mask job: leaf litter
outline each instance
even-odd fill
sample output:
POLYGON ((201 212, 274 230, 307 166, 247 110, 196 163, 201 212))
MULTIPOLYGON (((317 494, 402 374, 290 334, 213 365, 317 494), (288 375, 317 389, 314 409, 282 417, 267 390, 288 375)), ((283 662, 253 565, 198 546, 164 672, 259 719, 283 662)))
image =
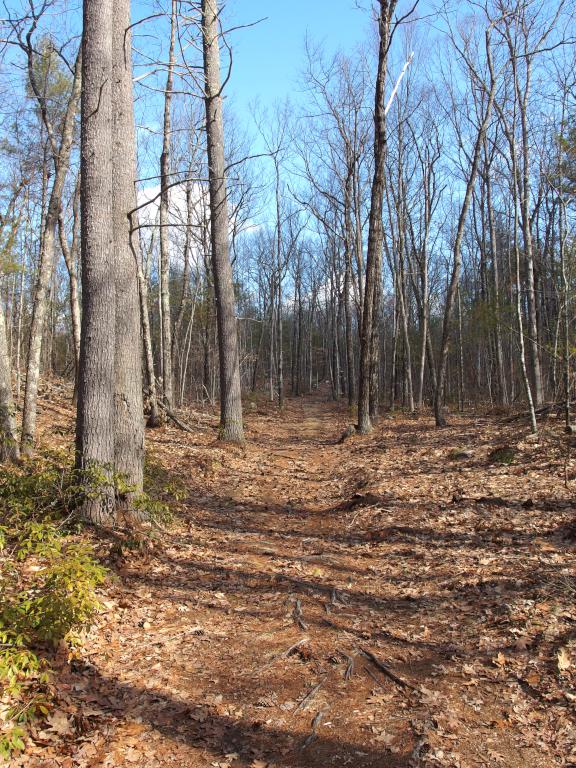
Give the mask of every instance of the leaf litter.
MULTIPOLYGON (((576 557, 572 478, 576 465, 567 467, 560 428, 548 421, 538 442, 526 440, 526 426, 473 416, 453 416, 451 427, 438 431, 428 415, 383 417, 374 433, 337 443, 348 420, 345 410, 320 396, 289 400, 281 416, 266 402, 247 416, 248 442, 244 450, 223 448, 216 440, 216 417, 208 412, 189 415, 198 428, 190 435, 171 425, 149 432, 149 453, 181 487, 177 521, 169 533, 155 533, 155 546, 123 550, 109 561, 114 569, 102 596, 104 609, 75 652, 59 659, 55 709, 34 731, 26 752, 12 761, 14 767, 219 766, 223 768, 357 767, 544 768, 576 765, 576 557), (514 448, 510 463, 494 463, 493 451, 503 445, 514 448)), ((54 429, 56 418, 69 427, 73 415, 64 401, 41 417, 45 443, 65 442, 70 431, 54 429)))

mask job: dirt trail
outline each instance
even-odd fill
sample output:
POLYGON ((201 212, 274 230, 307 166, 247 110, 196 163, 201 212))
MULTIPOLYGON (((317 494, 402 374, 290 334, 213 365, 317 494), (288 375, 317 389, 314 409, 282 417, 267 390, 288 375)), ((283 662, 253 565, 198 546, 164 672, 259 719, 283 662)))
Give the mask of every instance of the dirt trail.
POLYGON ((55 747, 47 765, 77 766, 288 767, 500 766, 542 768, 576 765, 572 668, 558 671, 558 649, 573 654, 575 614, 568 584, 576 562, 573 544, 565 535, 573 514, 560 481, 561 459, 549 445, 522 442, 522 427, 496 428, 487 420, 458 419, 452 429, 436 431, 428 418, 385 418, 373 435, 337 442, 348 421, 345 411, 320 397, 289 400, 282 416, 264 404, 249 412, 247 450, 225 449, 215 441, 214 423, 202 422, 197 437, 167 428, 152 435, 151 452, 164 465, 166 476, 184 485, 183 525, 150 555, 124 550, 116 563, 118 578, 107 594, 106 610, 87 639, 81 660, 62 670, 62 690, 85 735, 55 747), (513 467, 491 467, 485 458, 495 441, 519 443, 520 458, 513 467), (450 450, 471 446, 471 456, 451 462, 450 450))

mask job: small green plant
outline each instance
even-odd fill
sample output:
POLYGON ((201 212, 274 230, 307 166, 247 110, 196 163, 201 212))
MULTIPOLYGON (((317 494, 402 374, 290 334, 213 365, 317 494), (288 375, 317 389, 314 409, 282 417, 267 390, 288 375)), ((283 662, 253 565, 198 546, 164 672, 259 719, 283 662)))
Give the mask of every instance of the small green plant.
POLYGON ((163 525, 169 525, 174 521, 174 516, 168 504, 151 498, 147 493, 140 493, 133 500, 133 506, 139 518, 155 523, 163 525))
POLYGON ((167 507, 172 502, 182 502, 189 494, 189 490, 179 477, 173 475, 167 470, 157 461, 147 458, 145 463, 144 474, 144 496, 150 499, 162 499, 167 507))
POLYGON ((49 665, 41 651, 64 640, 73 640, 76 633, 90 622, 99 608, 96 589, 105 579, 106 571, 96 558, 92 547, 75 536, 78 524, 74 515, 79 495, 78 481, 68 456, 51 452, 22 467, 0 468, 0 758, 9 759, 13 753, 24 749, 28 724, 34 719, 48 714, 51 700, 49 665))
POLYGON ((0 629, 0 722, 0 758, 7 760, 13 752, 24 750, 27 724, 37 717, 48 715, 50 706, 49 685, 50 676, 47 663, 31 650, 26 647, 27 637, 9 630, 0 629))
POLYGON ((19 726, 14 726, 5 732, 0 734, 0 758, 8 761, 13 753, 15 752, 24 750, 25 746, 24 740, 25 734, 25 730, 19 726))
POLYGON ((90 623, 99 608, 97 589, 106 577, 106 570, 96 558, 92 545, 77 539, 81 527, 76 510, 86 496, 112 491, 120 501, 130 495, 132 509, 140 520, 167 524, 173 520, 168 502, 183 499, 188 490, 158 464, 146 465, 146 492, 136 494, 122 477, 98 468, 80 473, 73 468, 72 456, 64 452, 46 451, 35 460, 18 467, 0 467, 0 758, 9 759, 12 754, 24 749, 28 724, 35 718, 48 715, 51 698, 49 665, 41 653, 63 641, 74 641, 79 631, 90 623))

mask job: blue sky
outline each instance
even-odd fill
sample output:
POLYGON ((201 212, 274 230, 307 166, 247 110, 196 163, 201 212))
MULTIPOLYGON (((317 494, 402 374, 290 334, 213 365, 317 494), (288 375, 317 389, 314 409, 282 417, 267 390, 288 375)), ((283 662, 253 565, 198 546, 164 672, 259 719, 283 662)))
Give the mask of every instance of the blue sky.
POLYGON ((236 31, 230 38, 234 53, 234 70, 227 91, 236 112, 248 118, 251 104, 258 100, 265 107, 293 95, 298 86, 298 79, 304 63, 304 41, 306 34, 313 43, 322 43, 329 53, 341 48, 351 53, 357 44, 367 40, 370 27, 370 1, 363 1, 364 10, 358 9, 355 0, 228 0, 226 13, 232 24, 248 24, 266 16, 264 21, 253 27, 236 31))

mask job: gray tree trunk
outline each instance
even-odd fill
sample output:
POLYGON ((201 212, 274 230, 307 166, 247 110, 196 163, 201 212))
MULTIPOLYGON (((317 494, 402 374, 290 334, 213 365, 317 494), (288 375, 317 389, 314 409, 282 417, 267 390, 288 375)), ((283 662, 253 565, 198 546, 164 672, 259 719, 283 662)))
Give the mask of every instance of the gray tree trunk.
POLYGON ((17 461, 19 457, 19 446, 17 438, 17 432, 15 414, 15 408, 12 395, 10 358, 7 344, 4 308, 0 305, 0 462, 7 461, 17 461))
POLYGON ((358 431, 365 434, 373 429, 370 413, 371 398, 373 414, 375 406, 375 393, 370 391, 375 380, 373 367, 378 358, 376 346, 379 335, 375 330, 377 320, 379 283, 381 279, 381 265, 383 234, 382 209, 384 196, 384 174, 386 143, 386 118, 384 101, 391 18, 397 3, 380 0, 378 68, 375 95, 374 128, 374 170, 371 194, 366 269, 366 280, 363 303, 361 338, 358 404, 358 431))
POLYGON ((86 495, 82 510, 85 519, 99 526, 115 523, 115 506, 113 472, 115 449, 114 431, 115 411, 115 352, 116 298, 114 283, 114 269, 111 147, 113 139, 112 93, 113 21, 113 0, 85 0, 83 18, 82 104, 81 123, 81 244, 83 305, 76 436, 77 466, 82 474, 86 495))
POLYGON ((115 362, 116 379, 115 394, 115 470, 122 475, 130 489, 122 501, 129 504, 131 498, 142 491, 144 454, 144 431, 142 385, 142 344, 137 261, 138 255, 138 235, 132 231, 130 213, 136 206, 135 182, 136 178, 136 143, 133 102, 131 37, 130 30, 130 0, 115 0, 113 24, 113 85, 112 94, 113 116, 113 159, 112 163, 114 258, 116 293, 115 362))
POLYGON ((66 236, 63 213, 60 209, 58 221, 58 230, 61 248, 69 276, 69 298, 75 370, 75 377, 73 399, 73 404, 77 405, 77 392, 80 351, 81 317, 77 263, 77 256, 80 238, 80 226, 79 195, 80 189, 79 180, 75 191, 73 203, 73 228, 72 241, 69 246, 66 236))
POLYGON ((486 106, 476 138, 471 158, 471 167, 467 181, 465 194, 459 216, 453 252, 454 256, 453 267, 447 294, 443 321, 442 338, 438 363, 437 382, 434 400, 434 408, 436 425, 440 427, 446 425, 446 421, 443 411, 443 402, 446 380, 452 314, 459 284, 462 259, 461 251, 468 211, 471 203, 478 172, 481 152, 491 117, 495 98, 497 82, 493 72, 490 48, 489 29, 486 33, 486 49, 490 70, 491 80, 486 106))
POLYGON ((171 124, 171 110, 175 56, 175 47, 177 0, 172 0, 171 11, 171 29, 168 68, 164 99, 163 138, 163 145, 160 163, 160 174, 161 192, 159 213, 160 217, 160 273, 161 293, 160 297, 161 307, 162 362, 162 373, 163 395, 168 407, 172 407, 173 403, 172 325, 170 299, 169 205, 170 160, 171 124))
POLYGON ((37 398, 43 335, 49 293, 51 287, 55 256, 57 229, 63 191, 69 168, 71 151, 74 138, 74 128, 81 88, 82 49, 77 57, 72 88, 64 119, 59 147, 55 148, 52 128, 47 120, 47 129, 51 139, 54 167, 54 179, 45 219, 37 280, 34 296, 32 319, 29 340, 21 437, 23 454, 27 455, 31 453, 35 438, 36 428, 37 398))
MULTIPOLYGON (((153 351, 148 302, 148 282, 143 270, 139 254, 135 244, 139 242, 134 233, 131 240, 134 247, 134 256, 136 260, 141 320, 147 383, 150 412, 147 422, 148 427, 155 428, 161 425, 162 421, 159 413, 153 351)), ((134 228, 135 213, 130 217, 133 230, 134 228)))
POLYGON ((227 441, 240 443, 244 441, 236 313, 232 270, 229 255, 227 195, 226 185, 220 66, 218 7, 217 0, 202 0, 203 51, 204 57, 206 122, 208 151, 212 258, 217 318, 220 367, 220 438, 227 441))

